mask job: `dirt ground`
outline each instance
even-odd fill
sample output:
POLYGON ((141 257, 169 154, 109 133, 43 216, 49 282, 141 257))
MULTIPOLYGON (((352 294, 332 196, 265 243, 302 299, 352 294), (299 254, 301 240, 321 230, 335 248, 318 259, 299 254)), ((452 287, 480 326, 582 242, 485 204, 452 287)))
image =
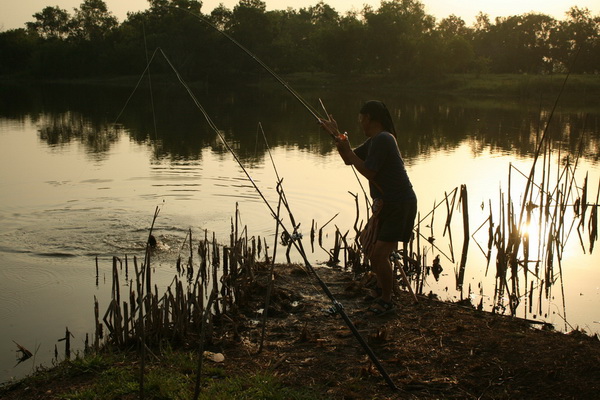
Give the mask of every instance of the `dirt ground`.
MULTIPOLYGON (((340 314, 331 314, 332 302, 313 275, 300 266, 284 265, 277 266, 262 351, 258 352, 261 335, 260 311, 263 307, 269 279, 265 271, 258 275, 238 314, 232 313, 223 325, 215 325, 212 343, 205 349, 224 354, 225 360, 220 366, 230 375, 268 370, 279 376, 287 386, 316 388, 325 398, 343 399, 600 399, 600 340, 578 331, 564 334, 533 326, 528 322, 422 297, 417 304, 407 291, 399 291, 395 296, 396 311, 376 317, 366 315, 365 282, 354 281, 347 273, 324 267, 315 270, 335 296, 387 375, 386 380, 340 314)), ((40 395, 48 388, 38 388, 36 397, 21 397, 26 393, 12 392, 10 398, 57 398, 40 395)), ((68 382, 51 382, 47 392, 56 396, 61 385, 69 386, 68 382)))
MULTIPOLYGON (((389 381, 384 379, 342 317, 329 314, 332 304, 313 276, 300 267, 287 266, 277 269, 263 350, 259 355, 248 357, 248 352, 255 353, 254 346, 221 347, 230 364, 244 365, 250 370, 270 368, 292 385, 321 385, 332 399, 543 399, 600 399, 600 341, 577 330, 567 335, 533 326, 525 321, 491 314, 455 304, 450 304, 423 297, 416 303, 407 291, 401 291, 395 295, 396 311, 379 317, 368 316, 365 311, 368 306, 364 285, 345 274, 329 268, 317 268, 317 273, 330 289, 389 376, 389 381)), ((246 329, 239 334, 251 343, 259 343, 260 329, 246 329)), ((265 291, 259 285, 252 298, 256 305, 245 311, 262 308, 265 291)))

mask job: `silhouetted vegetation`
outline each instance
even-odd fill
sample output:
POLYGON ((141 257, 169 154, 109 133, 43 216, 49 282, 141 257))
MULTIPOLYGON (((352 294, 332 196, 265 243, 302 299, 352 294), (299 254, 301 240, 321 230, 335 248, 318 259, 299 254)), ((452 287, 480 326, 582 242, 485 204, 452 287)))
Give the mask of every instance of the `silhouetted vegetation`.
MULTIPOLYGON (((600 69, 600 16, 594 16, 588 9, 575 6, 566 11, 564 20, 557 20, 547 15, 535 13, 496 18, 493 22, 485 13, 479 13, 472 27, 453 14, 439 21, 425 12, 423 3, 416 0, 400 0, 382 1, 378 9, 366 6, 359 12, 340 13, 322 1, 308 8, 266 11, 266 2, 258 0, 241 0, 232 10, 221 5, 205 14, 201 2, 196 0, 149 0, 148 10, 132 13, 120 24, 102 0, 85 0, 72 12, 50 5, 34 15, 24 28, 0 32, 0 74, 19 75, 43 79, 78 78, 137 75, 144 69, 147 59, 157 47, 161 47, 189 80, 216 81, 225 76, 251 77, 260 73, 260 66, 202 20, 206 19, 240 42, 278 73, 321 72, 340 74, 383 74, 397 81, 439 77, 446 73, 552 73, 556 72, 597 73, 600 69)), ((160 73, 160 66, 152 65, 153 73, 160 73)))

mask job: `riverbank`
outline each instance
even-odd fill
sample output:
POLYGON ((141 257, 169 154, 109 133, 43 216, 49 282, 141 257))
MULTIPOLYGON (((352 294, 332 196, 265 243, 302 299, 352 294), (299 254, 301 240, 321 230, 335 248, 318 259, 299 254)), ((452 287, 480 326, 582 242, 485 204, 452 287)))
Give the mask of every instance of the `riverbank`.
MULTIPOLYGON (((258 271, 244 307, 222 319, 214 328, 205 349, 211 352, 210 359, 205 358, 202 379, 202 398, 284 399, 388 399, 429 399, 594 398, 600 391, 600 341, 579 330, 563 335, 545 325, 479 311, 465 305, 440 302, 433 298, 420 297, 417 304, 406 291, 397 291, 395 300, 398 310, 380 317, 368 317, 364 312, 369 303, 364 299, 366 284, 337 269, 317 268, 317 272, 341 304, 398 389, 394 391, 375 367, 341 317, 330 313, 331 301, 325 296, 314 278, 301 266, 277 265, 263 350, 258 353, 261 334, 258 311, 263 308, 269 275, 265 267, 258 271), (223 355, 222 362, 211 354, 223 355)), ((1 399, 139 399, 139 359, 133 351, 107 349, 99 354, 67 362, 0 389, 1 399)), ((181 342, 166 343, 148 354, 145 381, 145 399, 175 399, 192 398, 196 368, 196 335, 192 334, 181 342)))
MULTIPOLYGON (((449 74, 426 80, 401 79, 382 74, 360 74, 338 75, 322 73, 296 73, 281 76, 282 80, 301 93, 305 89, 310 91, 320 88, 340 88, 372 86, 379 87, 383 90, 401 90, 417 93, 435 93, 460 96, 504 97, 517 98, 539 98, 543 95, 558 94, 564 84, 563 96, 588 102, 600 99, 600 76, 591 74, 574 74, 567 77, 566 74, 539 75, 531 74, 449 74)), ((67 80, 33 81, 26 77, 0 76, 0 84, 38 84, 43 83, 122 86, 134 86, 139 82, 140 76, 103 77, 67 80)), ((221 88, 229 86, 252 85, 258 84, 263 88, 272 87, 281 90, 281 84, 267 73, 245 76, 244 80, 208 81, 188 82, 190 87, 205 88, 214 84, 221 88)), ((153 83, 158 85, 176 82, 172 74, 154 74, 152 77, 153 83)))
POLYGON ((521 74, 450 74, 441 76, 435 79, 421 80, 408 80, 396 79, 387 75, 351 75, 347 76, 303 73, 284 76, 284 79, 294 88, 336 87, 340 88, 369 86, 382 88, 382 90, 405 91, 415 94, 438 94, 468 97, 473 96, 499 98, 525 99, 532 98, 539 99, 543 96, 553 96, 554 101, 564 85, 563 96, 570 99, 579 99, 583 104, 600 99, 600 80, 598 75, 580 74, 567 75, 563 74, 543 75, 521 74))

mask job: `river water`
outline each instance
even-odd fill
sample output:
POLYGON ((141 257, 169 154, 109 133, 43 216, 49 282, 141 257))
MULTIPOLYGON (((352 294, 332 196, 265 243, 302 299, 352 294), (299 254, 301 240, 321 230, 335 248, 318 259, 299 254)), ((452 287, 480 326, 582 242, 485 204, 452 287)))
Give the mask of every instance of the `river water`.
MULTIPOLYGON (((74 334, 73 345, 79 351, 94 325, 94 297, 105 310, 109 300, 112 256, 143 257, 144 245, 156 206, 160 211, 154 230, 159 243, 154 281, 164 288, 175 274, 175 261, 190 230, 196 238, 213 231, 219 241, 226 242, 237 205, 250 234, 274 242, 275 222, 256 190, 180 85, 174 82, 149 92, 148 88, 89 86, 1 86, 0 96, 0 382, 24 376, 40 365, 50 365, 56 348, 62 354, 66 326, 74 334), (16 366, 16 342, 35 353, 34 357, 16 366), (96 283, 96 258, 100 274, 96 283)), ((364 100, 382 98, 393 112, 402 153, 420 203, 422 253, 428 266, 437 254, 444 269, 439 282, 429 277, 423 288, 446 300, 470 299, 490 311, 494 306, 495 254, 488 263, 485 254, 488 238, 485 224, 491 209, 497 225, 508 191, 516 202, 522 197, 534 153, 557 94, 550 93, 517 102, 508 100, 461 98, 391 92, 384 88, 323 89, 304 92, 308 101, 316 106, 320 97, 355 145, 364 140, 357 131, 357 111, 364 100), (470 238, 462 292, 455 290, 464 237, 462 207, 453 198, 452 243, 442 227, 449 211, 444 199, 463 184, 467 186, 470 238), (435 248, 423 240, 434 236, 435 248)), ((286 195, 306 241, 313 222, 318 228, 335 216, 325 231, 325 249, 332 246, 336 226, 343 232, 352 230, 356 212, 353 194, 362 198, 361 182, 342 161, 310 115, 285 91, 264 90, 260 85, 242 90, 193 89, 214 123, 222 132, 267 200, 275 207, 277 174, 282 178, 286 195)), ((600 114, 580 98, 560 104, 547 130, 553 156, 543 163, 555 178, 570 160, 574 189, 566 198, 565 224, 571 226, 561 238, 560 259, 553 270, 555 282, 547 296, 540 294, 543 283, 529 275, 535 294, 531 311, 525 304, 516 311, 519 317, 548 321, 563 331, 578 327, 592 333, 599 333, 600 267, 598 249, 590 253, 588 219, 578 235, 574 205, 588 179, 587 203, 596 203, 600 171, 598 161, 600 114)), ((313 263, 327 262, 328 254, 317 246, 308 256, 313 263)), ((526 305, 529 286, 524 285, 519 294, 526 305)))

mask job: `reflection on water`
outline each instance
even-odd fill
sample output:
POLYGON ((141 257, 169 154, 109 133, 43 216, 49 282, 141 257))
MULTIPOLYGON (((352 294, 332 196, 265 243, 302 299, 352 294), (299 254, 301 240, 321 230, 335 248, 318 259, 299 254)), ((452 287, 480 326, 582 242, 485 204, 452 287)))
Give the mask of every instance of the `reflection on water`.
MULTIPOLYGON (((0 320, 7 322, 0 332, 0 381, 29 372, 32 365, 25 362, 13 370, 13 339, 31 350, 39 347, 36 362, 49 363, 56 343, 67 325, 81 347, 85 333, 93 330, 93 295, 105 306, 111 289, 100 280, 98 289, 95 285, 95 256, 99 257, 101 275, 110 270, 111 256, 140 255, 155 207, 162 207, 154 232, 164 246, 157 256, 157 273, 167 285, 174 270, 174 263, 188 230, 215 232, 220 241, 226 241, 236 202, 251 234, 262 235, 272 244, 276 224, 250 183, 179 87, 161 87, 154 96, 156 115, 152 114, 147 91, 136 93, 118 118, 131 88, 50 87, 43 90, 10 88, 0 91, 0 218, 0 320)), ((356 113, 364 99, 383 98, 393 110, 400 135, 399 142, 420 202, 419 208, 422 218, 454 188, 467 185, 471 231, 486 222, 492 206, 496 221, 502 192, 507 193, 509 165, 527 174, 531 166, 531 157, 548 116, 546 101, 517 104, 496 100, 448 99, 370 92, 330 93, 306 94, 309 102, 321 97, 345 131, 356 132, 356 113)), ((199 98, 269 201, 276 205, 276 176, 257 124, 261 123, 295 217, 307 237, 313 222, 319 227, 336 215, 324 241, 332 240, 336 226, 343 232, 352 229, 356 212, 353 195, 363 192, 351 169, 343 165, 331 145, 305 110, 285 93, 263 93, 257 88, 239 94, 199 92, 199 98)), ((565 107, 556 114, 548 130, 555 150, 552 171, 559 171, 566 154, 576 154, 582 142, 576 184, 581 188, 584 174, 589 171, 589 199, 596 192, 600 171, 597 164, 599 134, 598 113, 576 112, 565 107)), ((590 267, 598 263, 597 253, 584 254, 574 231, 561 253, 568 322, 598 332, 594 304, 598 299, 598 272, 590 267)), ((438 281, 426 281, 424 292, 432 291, 445 299, 460 299, 455 273, 459 265, 462 242, 462 215, 455 202, 452 223, 453 247, 438 225, 445 222, 446 204, 422 220, 422 232, 435 238, 437 249, 422 243, 427 265, 440 253, 444 272, 438 281)), ((487 231, 472 236, 461 295, 472 297, 476 305, 482 297, 488 311, 494 306, 495 266, 475 244, 487 245, 487 231)), ((562 294, 555 290, 534 312, 519 311, 517 315, 529 318, 545 316, 563 330, 562 294)), ((511 192, 516 204, 526 180, 514 172, 511 192)), ((309 256, 312 262, 327 261, 327 254, 318 248, 309 256)), ((363 139, 351 134, 351 141, 356 144, 363 139)))
MULTIPOLYGON (((91 153, 104 153, 115 139, 114 122, 118 128, 126 127, 129 138, 142 145, 151 142, 156 159, 198 159, 202 149, 208 146, 220 153, 226 151, 180 84, 158 86, 152 97, 146 88, 93 86, 89 87, 57 85, 42 88, 2 87, 0 102, 5 117, 11 119, 30 118, 38 127, 40 137, 49 144, 60 144, 74 140, 84 144, 91 153)), ((320 97, 344 129, 351 133, 357 130, 357 111, 366 99, 381 98, 387 103, 396 118, 395 122, 401 134, 399 140, 404 156, 409 159, 431 155, 443 150, 448 151, 468 142, 475 154, 489 148, 494 152, 530 157, 546 125, 556 98, 557 93, 541 93, 539 98, 517 101, 502 99, 478 99, 420 95, 374 89, 369 91, 332 92, 322 89, 317 93, 305 92, 305 99, 316 105, 320 97)), ((289 146, 327 154, 331 148, 329 141, 321 135, 313 119, 300 104, 285 91, 265 92, 253 87, 240 92, 212 92, 196 88, 195 94, 215 123, 245 161, 264 157, 264 147, 258 139, 258 122, 262 124, 270 146, 289 146)), ((598 161, 600 118, 596 109, 586 103, 574 106, 560 104, 548 129, 551 140, 565 151, 577 155, 580 139, 584 139, 583 156, 590 160, 598 161)), ((352 138, 356 144, 363 139, 352 138)))

